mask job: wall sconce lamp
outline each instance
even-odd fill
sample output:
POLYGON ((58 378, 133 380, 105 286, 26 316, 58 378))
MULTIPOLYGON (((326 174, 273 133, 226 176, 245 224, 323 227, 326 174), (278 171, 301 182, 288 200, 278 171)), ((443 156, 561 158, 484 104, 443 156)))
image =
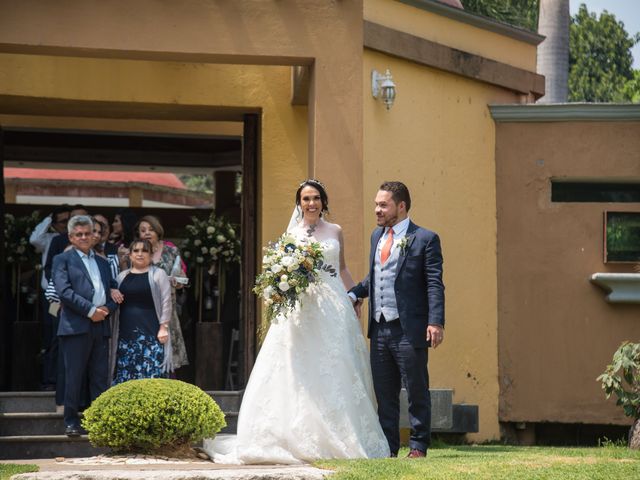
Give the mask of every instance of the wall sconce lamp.
POLYGON ((392 77, 389 69, 387 69, 384 75, 381 74, 374 69, 371 76, 372 82, 372 96, 377 99, 380 99, 384 103, 387 110, 389 110, 395 101, 396 93, 396 86, 392 79, 392 77))

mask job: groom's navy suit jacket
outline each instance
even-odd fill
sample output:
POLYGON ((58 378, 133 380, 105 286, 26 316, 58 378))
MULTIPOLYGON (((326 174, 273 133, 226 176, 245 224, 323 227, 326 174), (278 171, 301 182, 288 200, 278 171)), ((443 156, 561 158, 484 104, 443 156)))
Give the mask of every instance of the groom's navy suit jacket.
MULTIPOLYGON (((87 316, 93 306, 92 302, 94 291, 94 287, 89 274, 82 260, 74 248, 56 256, 53 261, 52 275, 56 291, 59 296, 62 307, 60 315, 60 320, 57 334, 61 336, 82 334, 89 332, 92 320, 87 316)), ((118 306, 110 297, 110 288, 118 288, 112 278, 108 262, 96 254, 95 259, 99 269, 106 296, 106 306, 112 314, 118 306)), ((110 336, 110 329, 109 320, 101 321, 104 337, 110 336)))
MULTIPOLYGON (((406 234, 406 248, 400 251, 398 260, 394 287, 400 323, 405 334, 414 348, 423 348, 429 346, 426 337, 426 329, 428 325, 438 325, 444 327, 445 322, 444 307, 444 285, 442 279, 442 265, 443 261, 440 240, 437 234, 410 222, 406 234)), ((375 279, 374 270, 377 246, 384 232, 384 227, 377 227, 371 235, 370 268, 368 276, 351 290, 357 298, 370 298, 368 328, 368 336, 370 336, 376 308, 375 304, 374 285, 375 279)))

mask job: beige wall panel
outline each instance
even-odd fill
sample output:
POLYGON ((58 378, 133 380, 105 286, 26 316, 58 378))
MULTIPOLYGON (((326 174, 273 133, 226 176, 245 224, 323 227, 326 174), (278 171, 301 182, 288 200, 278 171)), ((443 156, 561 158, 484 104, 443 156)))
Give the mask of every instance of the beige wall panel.
MULTIPOLYGON (((410 214, 413 221, 440 234, 443 246, 446 293, 446 337, 443 346, 430 352, 431 387, 454 388, 454 402, 476 404, 480 406, 480 433, 469 436, 474 440, 499 439, 498 408, 496 226, 495 208, 494 127, 487 103, 515 103, 515 95, 490 86, 366 50, 364 61, 364 146, 364 194, 365 244, 368 250, 370 232, 376 226, 373 200, 381 181, 400 180, 406 183, 412 194, 413 205, 410 214), (397 89, 397 100, 389 112, 370 95, 370 71, 374 68, 380 71, 390 67, 397 89)), ((368 251, 364 251, 361 262, 367 265, 368 251)))
POLYGON ((640 179, 640 122, 562 123, 504 123, 497 126, 496 161, 497 165, 499 305, 500 419, 506 421, 624 424, 629 423, 613 400, 607 402, 596 378, 610 361, 613 353, 623 340, 639 341, 640 335, 640 305, 618 305, 605 303, 605 292, 589 282, 590 275, 597 272, 632 272, 632 265, 603 263, 603 214, 605 210, 640 211, 640 204, 586 203, 551 203, 551 177, 585 178, 606 180, 613 178, 640 179))
POLYGON ((483 29, 432 13, 413 6, 390 0, 364 0, 364 19, 436 42, 457 49, 478 55, 534 72, 536 71, 536 46, 483 29))

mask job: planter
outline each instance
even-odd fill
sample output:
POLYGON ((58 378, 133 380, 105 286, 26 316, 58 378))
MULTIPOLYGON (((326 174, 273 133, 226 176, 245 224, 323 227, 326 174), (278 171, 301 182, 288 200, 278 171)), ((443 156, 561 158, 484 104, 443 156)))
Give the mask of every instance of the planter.
POLYGON ((206 391, 217 390, 222 390, 224 386, 223 343, 223 327, 222 323, 216 322, 199 322, 196 324, 195 339, 195 382, 197 386, 206 391))

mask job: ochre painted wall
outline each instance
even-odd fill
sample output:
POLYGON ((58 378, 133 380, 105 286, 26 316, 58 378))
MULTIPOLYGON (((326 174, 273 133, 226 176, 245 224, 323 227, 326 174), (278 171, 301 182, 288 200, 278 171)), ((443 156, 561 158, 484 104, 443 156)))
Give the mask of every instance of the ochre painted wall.
MULTIPOLYGON (((406 183, 412 194, 411 218, 418 224, 439 233, 443 244, 446 305, 446 335, 442 347, 430 351, 429 367, 432 388, 454 388, 454 402, 480 405, 480 432, 469 436, 473 440, 499 439, 498 408, 497 299, 494 143, 494 123, 486 106, 490 103, 514 103, 516 94, 409 62, 365 50, 364 61, 364 193, 365 245, 369 245, 369 234, 375 226, 374 198, 381 181, 397 179, 406 183), (397 87, 397 101, 389 111, 370 95, 370 71, 375 68, 379 71, 390 68, 397 87)), ((368 252, 363 252, 362 260, 366 266, 368 252)))
POLYGON ((607 181, 611 179, 640 179, 640 122, 627 122, 502 123, 497 126, 496 156, 498 215, 498 258, 500 397, 500 419, 504 421, 610 424, 629 423, 613 400, 607 401, 596 378, 610 362, 613 353, 623 340, 637 341, 640 337, 640 305, 607 304, 603 290, 589 282, 590 275, 597 272, 632 272, 632 264, 603 264, 603 214, 604 210, 640 212, 639 203, 551 203, 551 177, 607 181))
POLYGON ((536 68, 536 46, 502 35, 429 12, 413 6, 390 0, 364 0, 364 19, 444 45, 460 50, 485 57, 523 69, 535 72, 536 68))
MULTIPOLYGON (((187 64, 178 63, 0 54, 0 95, 7 95, 89 101, 125 102, 133 106, 145 102, 165 104, 202 105, 217 107, 230 106, 262 110, 262 145, 259 183, 260 225, 259 238, 261 242, 276 237, 287 225, 297 183, 307 175, 308 155, 307 107, 290 105, 290 67, 187 64)), ((13 118, 16 125, 64 128, 112 128, 117 121, 112 119, 83 121, 71 118, 58 117, 55 123, 45 117, 13 118)), ((233 131, 227 123, 217 128, 215 123, 203 122, 204 128, 188 122, 176 123, 174 133, 228 133, 233 131)), ((136 131, 171 131, 165 122, 155 130, 153 121, 125 120, 124 124, 136 131)), ((10 127, 10 117, 4 117, 3 124, 10 127)), ((99 119, 102 112, 96 111, 95 116, 99 119)))

